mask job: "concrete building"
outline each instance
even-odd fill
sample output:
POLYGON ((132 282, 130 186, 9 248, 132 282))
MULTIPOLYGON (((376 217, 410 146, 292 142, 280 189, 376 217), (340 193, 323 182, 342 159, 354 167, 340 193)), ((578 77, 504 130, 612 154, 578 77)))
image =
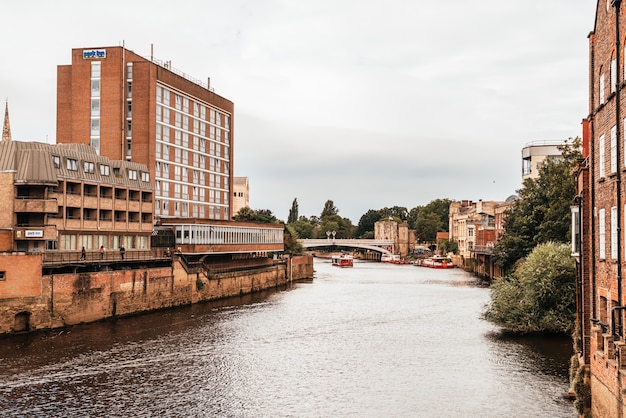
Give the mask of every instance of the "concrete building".
POLYGON ((248 177, 234 177, 233 192, 233 215, 237 214, 240 209, 246 207, 250 207, 249 198, 249 182, 248 177))
POLYGON ((110 160, 98 154, 89 146, 76 144, 56 145, 33 142, 2 140, 0 144, 0 188, 3 198, 0 205, 0 252, 6 251, 45 252, 49 250, 78 250, 84 247, 88 250, 99 248, 119 248, 122 244, 128 249, 149 249, 153 223, 153 188, 146 165, 131 162, 110 160))
POLYGON ((521 152, 522 154, 522 182, 528 178, 537 178, 539 174, 539 170, 544 162, 548 158, 561 158, 561 152, 558 147, 563 144, 563 141, 534 141, 525 145, 521 152))
POLYGON ((589 35, 589 114, 583 122, 583 160, 579 165, 576 203, 572 206, 573 242, 572 252, 577 261, 578 273, 577 287, 578 331, 581 337, 577 344, 580 367, 576 379, 577 383, 586 383, 591 395, 590 401, 584 391, 577 391, 577 395, 588 413, 595 417, 621 417, 626 415, 626 329, 625 325, 626 297, 623 276, 625 256, 624 215, 626 211, 626 191, 624 187, 626 160, 624 145, 626 122, 626 104, 624 100, 624 86, 626 67, 624 63, 624 49, 626 34, 626 11, 620 0, 597 2, 594 29, 589 35))
POLYGON ((231 101, 214 93, 209 84, 197 80, 172 67, 171 63, 143 57, 122 46, 73 49, 71 64, 58 66, 57 105, 57 142, 91 145, 97 153, 115 160, 126 160, 146 165, 155 184, 155 215, 157 222, 164 218, 182 218, 231 220, 233 212, 233 120, 234 106, 231 101))

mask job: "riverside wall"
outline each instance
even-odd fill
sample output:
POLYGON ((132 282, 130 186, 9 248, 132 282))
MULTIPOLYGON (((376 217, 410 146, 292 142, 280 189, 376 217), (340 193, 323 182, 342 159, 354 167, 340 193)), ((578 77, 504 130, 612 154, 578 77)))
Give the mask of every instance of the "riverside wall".
POLYGON ((188 273, 177 260, 173 260, 172 266, 164 267, 61 274, 42 275, 41 255, 15 254, 0 255, 0 304, 0 335, 13 333, 57 328, 189 304, 215 300, 252 293, 281 286, 297 280, 313 278, 313 258, 309 256, 286 257, 285 262, 259 269, 212 274, 208 277, 203 273, 188 273))

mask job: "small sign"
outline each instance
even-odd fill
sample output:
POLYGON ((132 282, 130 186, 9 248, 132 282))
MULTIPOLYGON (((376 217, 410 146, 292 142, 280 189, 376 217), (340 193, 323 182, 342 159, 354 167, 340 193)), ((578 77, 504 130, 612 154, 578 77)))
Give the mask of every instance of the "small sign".
POLYGON ((28 238, 39 238, 43 237, 43 231, 41 230, 26 230, 25 233, 25 237, 28 238))
POLYGON ((105 59, 106 57, 106 49, 94 49, 90 50, 83 50, 83 59, 105 59))

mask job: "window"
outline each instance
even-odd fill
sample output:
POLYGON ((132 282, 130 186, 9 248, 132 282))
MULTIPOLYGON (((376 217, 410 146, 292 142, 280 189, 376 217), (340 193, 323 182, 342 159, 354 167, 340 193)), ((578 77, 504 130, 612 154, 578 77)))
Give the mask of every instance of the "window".
POLYGON ((6 279, 6 272, 4 271, 0 271, 0 281, 5 281, 6 279))
POLYGON ((605 87, 604 74, 600 74, 599 81, 599 103, 600 105, 604 104, 605 100, 605 96, 604 89, 605 87))
POLYGON ((85 173, 94 173, 95 171, 95 164, 92 162, 84 161, 83 164, 83 169, 85 173))
POLYGON ((605 143, 604 145, 605 140, 605 136, 601 135, 599 139, 599 174, 601 178, 605 176, 605 143))
POLYGON ((142 170, 141 175, 141 180, 144 182, 150 182, 150 174, 147 172, 143 172, 142 170))
POLYGON ((613 93, 616 91, 617 81, 617 66, 616 59, 614 56, 611 62, 610 72, 611 84, 611 93, 613 93))
POLYGON ((53 161, 54 168, 60 168, 60 157, 58 156, 54 156, 52 157, 53 161))
POLYGON ((617 143, 616 126, 611 127, 610 136, 611 134, 610 141, 610 168, 611 172, 616 172, 617 170, 617 143))
POLYGON ((129 169, 128 172, 128 178, 131 180, 137 180, 137 171, 135 170, 129 169))
POLYGON ((611 207, 611 256, 613 259, 617 259, 618 251, 617 252, 618 236, 617 213, 617 207, 611 207))
POLYGON ((606 234, 605 213, 605 209, 600 209, 598 214, 599 222, 598 220, 599 236, 599 256, 602 260, 606 258, 606 234))
POLYGON ((100 164, 100 174, 104 176, 109 176, 110 174, 110 167, 107 165, 100 164))
POLYGON ((78 169, 77 160, 75 159, 67 158, 66 161, 66 168, 69 170, 73 171, 77 171, 78 169))

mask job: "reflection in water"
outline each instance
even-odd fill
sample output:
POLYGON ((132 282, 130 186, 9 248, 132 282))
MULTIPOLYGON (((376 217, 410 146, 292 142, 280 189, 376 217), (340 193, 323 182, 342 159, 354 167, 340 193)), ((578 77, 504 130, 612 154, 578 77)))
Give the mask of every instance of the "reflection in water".
POLYGON ((495 416, 576 417, 571 402, 564 399, 572 340, 565 338, 510 337, 479 318, 488 297, 488 289, 478 286, 469 275, 459 270, 435 271, 428 269, 372 263, 357 263, 353 269, 339 269, 317 260, 315 281, 295 284, 289 288, 216 304, 197 305, 130 318, 75 327, 68 330, 14 337, 0 341, 0 409, 7 415, 51 416, 208 416, 239 417, 402 417, 495 416))

